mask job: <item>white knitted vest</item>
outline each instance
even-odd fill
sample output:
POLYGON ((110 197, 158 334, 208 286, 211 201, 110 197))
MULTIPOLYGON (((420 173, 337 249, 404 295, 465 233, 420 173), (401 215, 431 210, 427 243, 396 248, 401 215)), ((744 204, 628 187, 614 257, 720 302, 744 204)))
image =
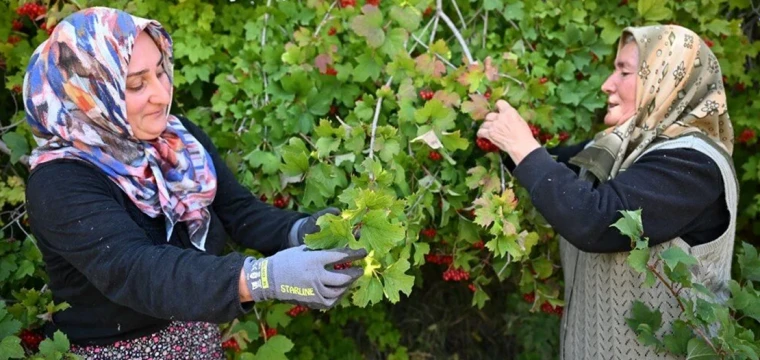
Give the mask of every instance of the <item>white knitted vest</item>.
MULTIPOLYGON (((597 254, 580 251, 565 239, 560 239, 561 260, 564 273, 566 308, 561 327, 561 360, 587 359, 676 359, 674 355, 666 353, 655 354, 654 348, 640 345, 633 330, 626 323, 634 300, 641 300, 652 308, 662 311, 663 326, 656 335, 660 336, 670 331, 670 323, 681 314, 677 302, 659 280, 654 287, 648 288, 643 285, 645 276, 634 271, 626 262, 629 253, 597 254)), ((730 277, 736 222, 738 191, 737 180, 730 155, 701 136, 688 135, 653 145, 641 155, 657 149, 691 148, 710 156, 720 168, 725 189, 725 198, 730 214, 730 222, 726 231, 718 238, 708 243, 692 247, 679 237, 651 248, 650 262, 661 252, 672 246, 680 247, 699 261, 691 270, 695 277, 694 281, 704 284, 718 296, 720 301, 728 298, 727 283, 730 277)))

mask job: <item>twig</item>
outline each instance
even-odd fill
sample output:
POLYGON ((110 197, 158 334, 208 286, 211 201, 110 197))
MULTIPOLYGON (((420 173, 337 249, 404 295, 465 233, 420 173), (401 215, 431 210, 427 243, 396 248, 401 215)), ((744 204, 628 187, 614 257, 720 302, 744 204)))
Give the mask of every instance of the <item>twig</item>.
POLYGON ((515 82, 522 87, 525 88, 525 84, 521 81, 509 75, 501 73, 499 73, 498 76, 505 78, 506 78, 515 82))
MULTIPOLYGON (((5 229, 9 227, 15 223, 22 217, 27 213, 25 209, 23 212, 22 212, 14 218, 7 224, 1 228, 0 227, 0 232, 4 231, 5 229)), ((25 205, 22 204, 16 209, 19 210, 25 205)))
MULTIPOLYGON (((435 56, 445 64, 450 67, 454 69, 458 68, 450 62, 439 54, 438 53, 434 53, 435 56)), ((429 47, 421 41, 418 37, 413 34, 412 33, 412 37, 416 42, 416 43, 424 47, 425 49, 429 49, 429 47)))
MULTIPOLYGON (((0 141, 0 152, 2 152, 10 156, 12 152, 5 142, 4 143, 1 139, 0 141)), ((19 162, 28 167, 30 166, 29 161, 29 157, 28 155, 24 155, 19 158, 19 162)))
POLYGON ((266 334, 266 329, 262 321, 262 319, 260 315, 258 310, 254 304, 253 308, 261 330, 265 342, 269 342, 267 341, 269 340, 266 334))
POLYGON ((487 10, 484 15, 484 22, 483 33, 482 48, 485 49, 486 47, 487 32, 488 24, 488 16, 489 12, 487 10))
POLYGON ((469 64, 476 63, 473 58, 467 45, 459 30, 456 26, 447 15, 443 12, 442 5, 442 0, 437 0, 438 9, 437 10, 437 14, 447 25, 453 33, 456 38, 462 47, 469 64))
MULTIPOLYGON (((670 283, 667 282, 663 277, 657 270, 655 265, 647 265, 648 269, 656 276, 675 298, 680 308, 682 313, 687 311, 685 307, 677 293, 670 283)), ((695 331, 710 347, 714 353, 718 354, 719 352, 710 339, 700 328, 695 325, 689 324, 693 331, 695 331)))
POLYGON ((433 43, 433 42, 435 39, 435 35, 437 30, 439 18, 437 11, 436 14, 433 18, 433 28, 430 36, 430 40, 429 43, 433 43))
POLYGON ((334 1, 330 6, 320 23, 317 27, 312 37, 316 37, 320 31, 322 27, 326 23, 330 16, 330 13, 337 3, 337 1, 334 1))
MULTIPOLYGON (((264 105, 269 104, 268 87, 268 77, 262 66, 262 71, 264 83, 264 105)), ((262 50, 266 45, 266 33, 269 16, 268 10, 265 14, 263 30, 262 29, 261 46, 262 50)), ((267 7, 269 8, 271 5, 271 0, 267 0, 267 7)))
MULTIPOLYGON (((374 150, 374 145, 375 141, 377 124, 379 117, 380 110, 383 101, 383 97, 378 97, 376 107, 374 112, 372 125, 371 130, 370 149, 369 158, 373 160, 374 150)), ((385 86, 389 86, 392 80, 392 75, 386 83, 385 86)), ((373 174, 370 172, 370 180, 374 180, 373 174)))
POLYGON ((462 23, 462 28, 466 30, 467 29, 467 25, 465 22, 461 12, 456 1, 457 0, 452 0, 452 5, 453 3, 456 13, 457 13, 461 23, 462 23))
POLYGON ((505 178, 505 167, 503 161, 503 160, 500 154, 498 154, 500 166, 500 182, 502 194, 506 189, 505 178))
POLYGON ((517 30, 520 35, 522 39, 530 48, 533 52, 535 52, 535 48, 531 43, 526 40, 522 34, 522 32, 518 25, 512 20, 511 19, 507 19, 510 24, 517 30))

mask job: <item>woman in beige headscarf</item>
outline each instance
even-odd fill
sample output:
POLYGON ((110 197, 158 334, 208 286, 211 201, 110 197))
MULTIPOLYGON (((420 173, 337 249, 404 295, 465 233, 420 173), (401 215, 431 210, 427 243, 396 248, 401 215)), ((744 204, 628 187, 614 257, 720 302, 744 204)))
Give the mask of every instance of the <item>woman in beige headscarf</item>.
POLYGON ((561 331, 561 356, 565 359, 639 359, 670 358, 670 354, 655 354, 654 348, 640 345, 626 321, 634 300, 639 300, 662 312, 665 328, 680 312, 676 301, 660 283, 650 289, 643 286, 643 276, 633 271, 626 262, 631 241, 609 226, 621 216, 619 211, 641 209, 644 231, 654 254, 676 245, 700 260, 692 270, 696 278, 723 299, 727 296, 725 284, 729 280, 735 229, 738 187, 732 161, 733 132, 727 109, 720 67, 715 56, 695 32, 678 26, 651 26, 625 29, 618 48, 614 71, 601 87, 608 96, 608 109, 604 123, 610 127, 590 141, 569 147, 546 150, 534 139, 528 125, 506 101, 497 101, 498 112, 488 114, 478 133, 507 153, 516 166, 513 173, 518 182, 529 191, 534 205, 562 237, 560 245, 564 272, 566 308, 561 331))

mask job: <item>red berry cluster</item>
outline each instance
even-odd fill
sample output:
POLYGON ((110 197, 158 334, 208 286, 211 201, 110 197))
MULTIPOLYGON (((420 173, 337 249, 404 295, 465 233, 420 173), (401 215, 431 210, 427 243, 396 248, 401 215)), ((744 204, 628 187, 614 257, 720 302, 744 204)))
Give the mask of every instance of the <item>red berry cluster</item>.
POLYGON ((379 6, 380 2, 380 0, 366 0, 366 4, 375 6, 379 6))
POLYGON ((476 143, 476 144, 482 151, 487 152, 498 152, 499 150, 500 149, 489 140, 485 138, 477 138, 476 143))
POLYGON ((490 99, 491 95, 491 93, 492 92, 488 91, 484 93, 484 96, 486 99, 490 99))
POLYGON ((435 228, 426 228, 421 231, 421 234, 426 237, 431 238, 435 237, 437 233, 437 232, 435 228))
POLYGON ((469 272, 461 269, 456 269, 450 268, 443 272, 443 281, 465 281, 469 280, 470 276, 469 272))
POLYGON ((55 29, 55 25, 52 27, 48 29, 47 27, 47 23, 42 23, 44 24, 40 25, 40 29, 45 30, 49 36, 50 35, 51 35, 54 29, 55 29))
POLYGON ((448 255, 427 254, 425 257, 426 262, 430 263, 450 265, 453 261, 453 256, 449 255, 448 255))
POLYGON ((479 250, 483 249, 485 245, 483 241, 481 240, 478 241, 472 244, 472 248, 479 250))
POLYGON ((277 195, 274 200, 273 203, 274 206, 279 208, 283 208, 287 207, 288 204, 290 199, 288 197, 284 197, 280 195, 277 195))
POLYGON ((468 286, 468 287, 472 292, 476 292, 477 290, 476 286, 472 283, 471 282, 468 286))
POLYGON ((14 85, 12 89, 15 92, 20 94, 21 92, 22 94, 22 89, 20 85, 14 85))
POLYGON ((20 42, 21 38, 20 37, 15 35, 12 35, 8 37, 7 42, 12 45, 14 45, 19 42, 20 42))
POLYGON ((714 46, 714 42, 706 38, 703 39, 706 45, 710 48, 712 48, 714 46))
POLYGON ((340 7, 344 8, 348 7, 352 7, 355 6, 355 0, 340 0, 340 7))
POLYGON ((309 310, 308 308, 302 305, 296 305, 288 311, 287 314, 288 315, 292 317, 295 317, 309 310))
POLYGON ((563 313, 563 307, 559 305, 555 306, 553 306, 547 301, 545 301, 541 306, 541 311, 548 314, 555 314, 561 316, 563 313))
POLYGON ((230 350, 236 353, 239 353, 241 349, 240 348, 238 342, 233 338, 231 338, 221 343, 221 345, 224 350, 230 350))
POLYGON ((331 66, 328 66, 325 71, 325 74, 331 76, 336 76, 338 72, 336 72, 338 71, 331 66))
POLYGON ((542 84, 544 84, 548 82, 548 78, 547 77, 543 77, 539 79, 539 83, 542 84))
POLYGON ((16 13, 21 16, 28 16, 32 20, 34 20, 41 16, 45 14, 47 10, 45 6, 35 3, 27 3, 22 5, 16 9, 16 13))
POLYGON ((753 129, 745 128, 736 140, 740 143, 747 143, 755 139, 756 135, 755 131, 753 129))
POLYGON ((277 335, 278 333, 276 328, 271 328, 265 327, 265 331, 262 335, 264 336, 265 340, 267 340, 277 335))
POLYGON ((342 270, 347 269, 352 267, 352 262, 350 261, 343 263, 334 264, 333 267, 336 270, 342 270))
POLYGON ((434 92, 431 90, 420 90, 419 93, 421 98, 426 101, 432 99, 434 95, 434 92))
POLYGON ((533 292, 529 292, 531 293, 524 294, 523 297, 524 300, 529 303, 533 303, 535 300, 535 293, 533 292))
POLYGON ((442 159, 442 155, 438 152, 437 151, 433 151, 429 153, 428 158, 433 161, 439 161, 442 159))
POLYGON ((337 32, 336 28, 335 27, 331 27, 328 31, 328 35, 331 36, 335 35, 337 32))
POLYGON ((23 27, 23 23, 21 21, 14 19, 12 22, 12 29, 15 31, 21 31, 23 27))
POLYGON ((27 329, 23 329, 19 335, 19 337, 24 347, 34 352, 38 352, 39 345, 44 339, 43 335, 37 332, 27 329))

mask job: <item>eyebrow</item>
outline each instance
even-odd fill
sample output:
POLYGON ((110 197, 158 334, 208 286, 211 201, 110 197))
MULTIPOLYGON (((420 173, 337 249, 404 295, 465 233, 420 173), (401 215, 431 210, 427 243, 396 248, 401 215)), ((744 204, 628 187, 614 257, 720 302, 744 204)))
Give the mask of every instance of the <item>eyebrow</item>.
POLYGON ((623 61, 618 61, 615 63, 617 67, 622 68, 635 68, 635 66, 623 61))
MULTIPOLYGON (((129 73, 127 76, 128 78, 130 77, 143 75, 149 71, 148 69, 144 69, 133 73, 129 73)), ((164 60, 163 53, 160 58, 156 65, 157 66, 161 65, 164 60)))

